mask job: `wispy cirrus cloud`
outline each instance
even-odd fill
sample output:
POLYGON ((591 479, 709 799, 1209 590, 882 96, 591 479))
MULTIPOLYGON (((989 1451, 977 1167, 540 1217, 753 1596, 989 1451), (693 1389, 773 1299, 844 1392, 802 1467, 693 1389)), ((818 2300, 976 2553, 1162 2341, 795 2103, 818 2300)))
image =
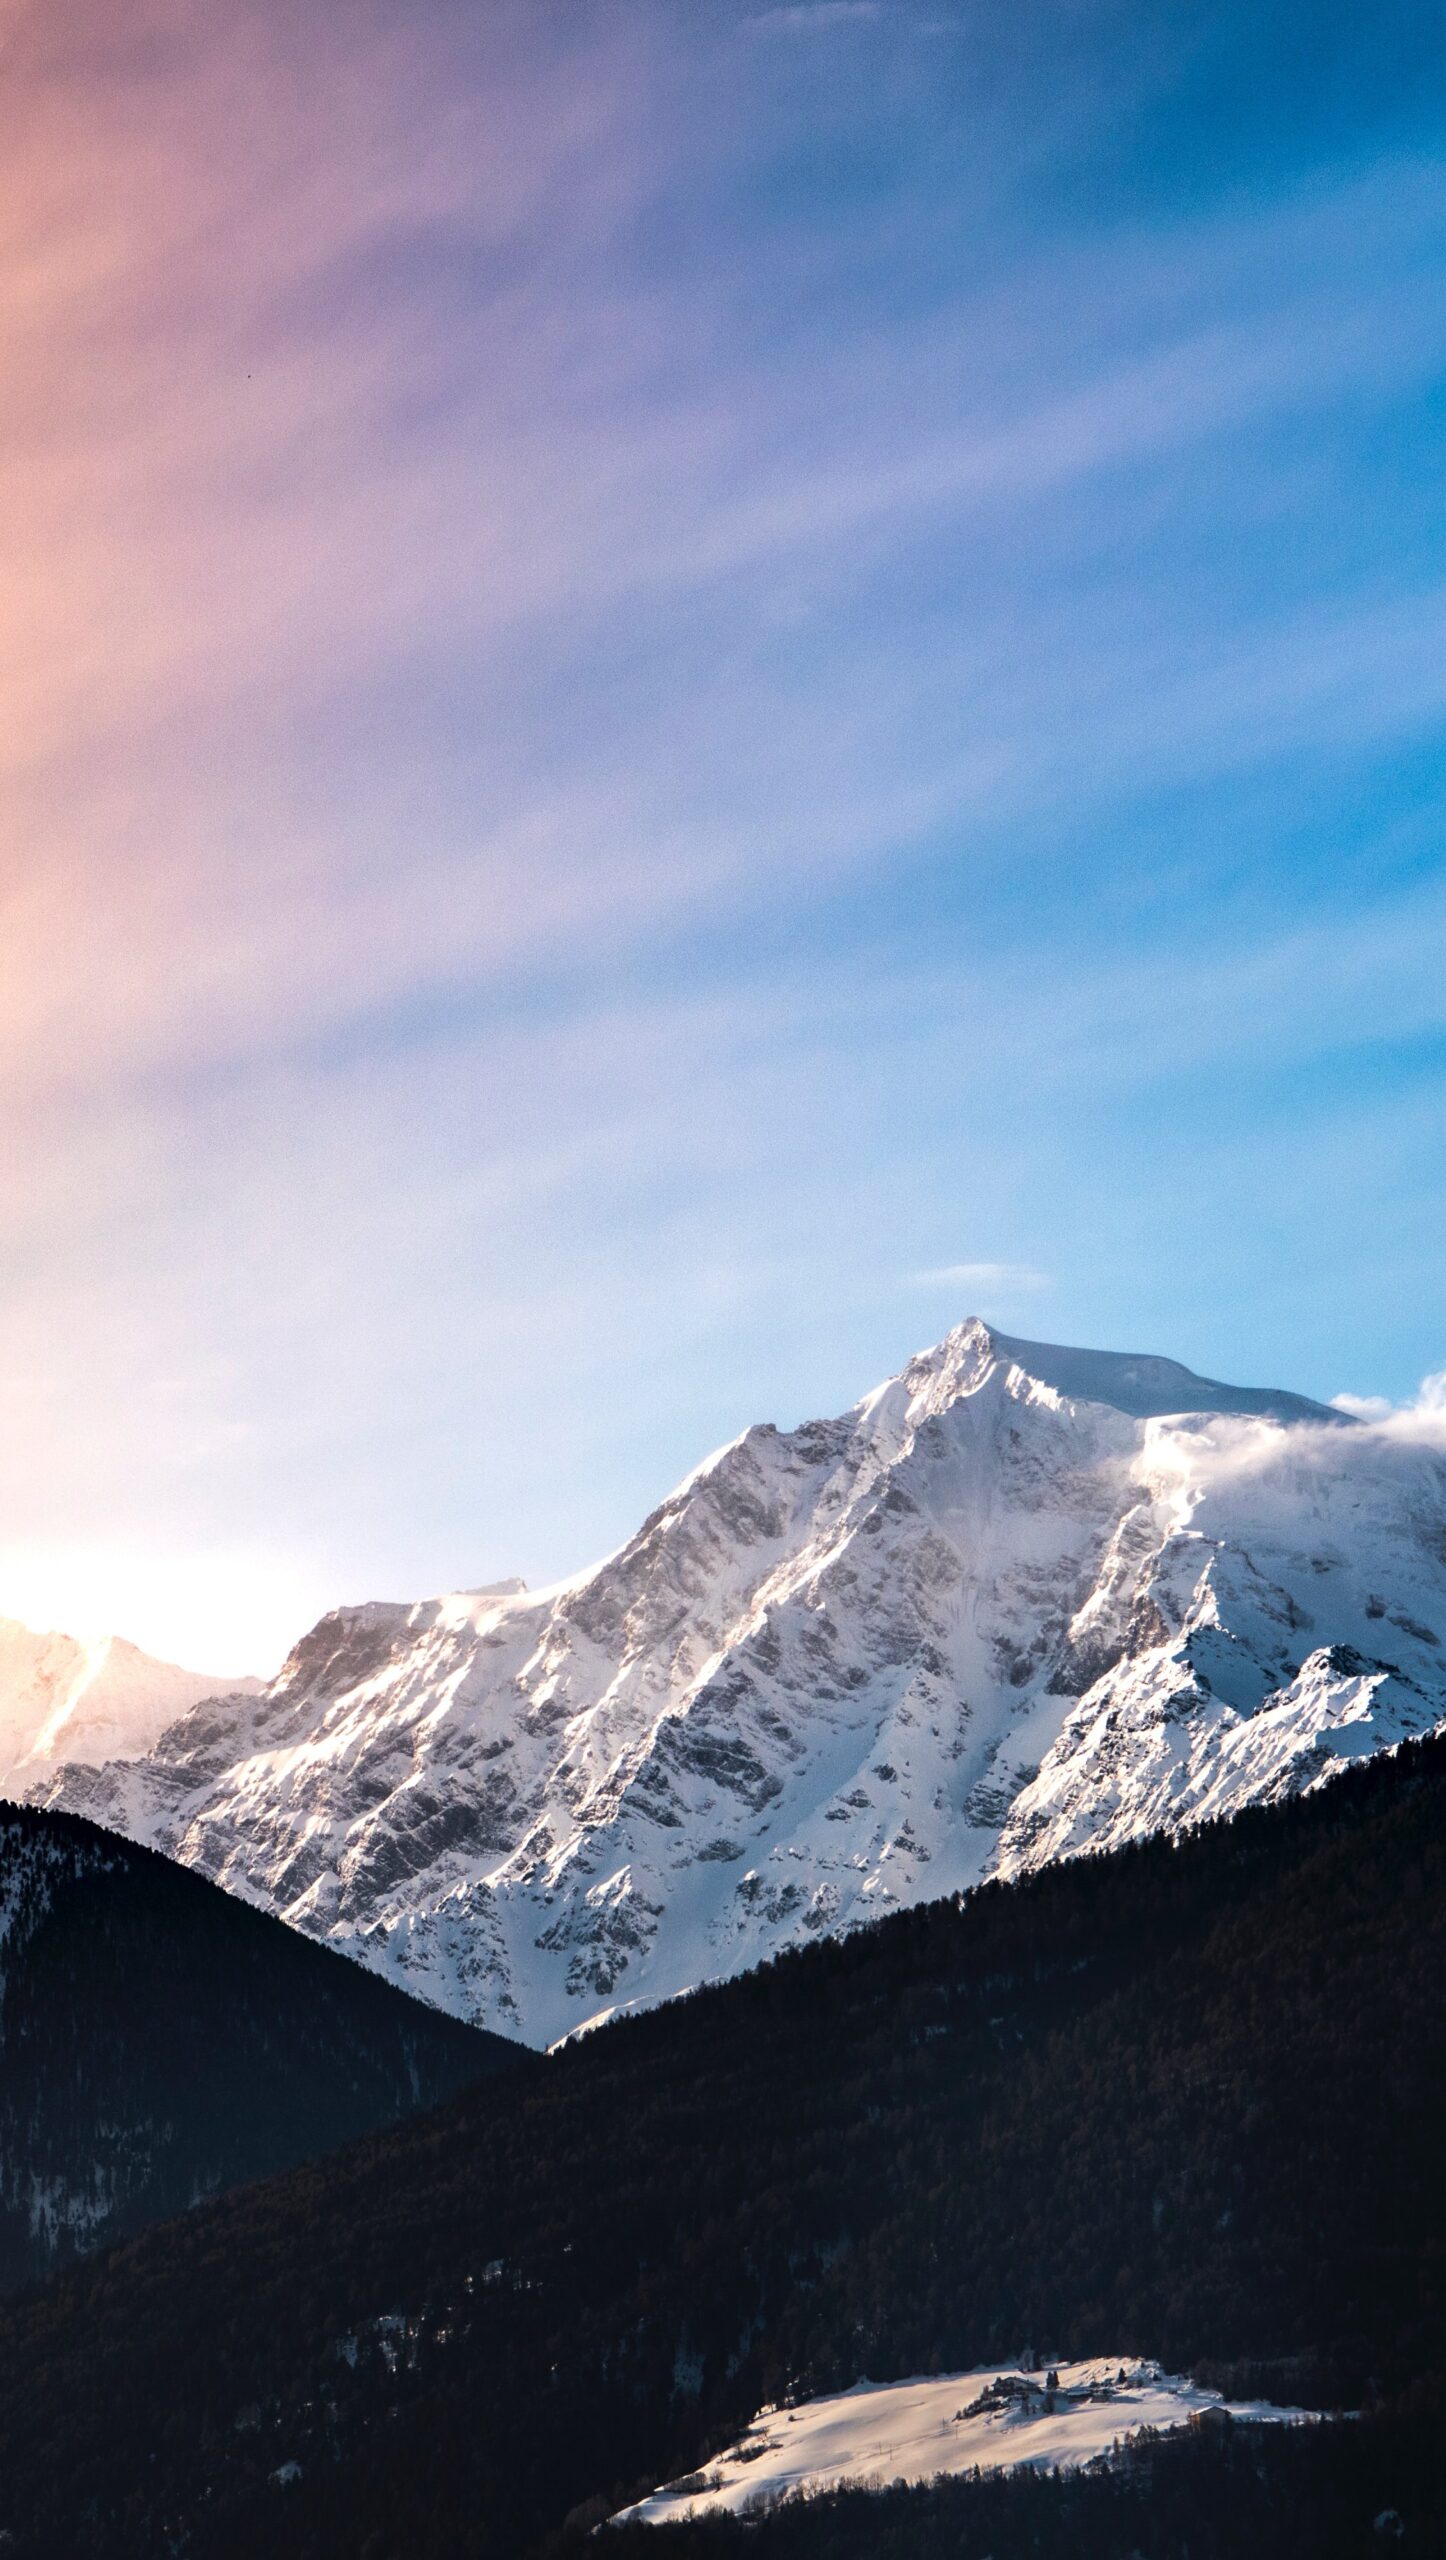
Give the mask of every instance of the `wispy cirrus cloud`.
POLYGON ((824 342, 762 350, 698 320, 697 278, 645 276, 614 248, 676 178, 690 132, 659 138, 669 72, 627 17, 542 56, 518 38, 456 72, 446 21, 420 21, 405 45, 368 17, 343 64, 307 13, 283 46, 272 13, 157 12, 165 41, 106 54, 102 79, 28 11, 12 51, 2 224, 15 288, 6 301, 0 499, 17 534, 0 660, 0 789, 8 795, 4 1055, 19 1090, 33 1070, 222 1046, 594 944, 875 865, 946 818, 986 828, 1082 791, 1110 795, 1131 758, 1166 772, 1259 754, 1286 715, 1301 733, 1431 714, 1439 610, 1430 595, 1296 614, 1297 627, 1161 647, 1124 612, 999 592, 980 631, 919 627, 907 562, 976 539, 986 580, 997 524, 1090 487, 1108 520, 1121 472, 1177 470, 1211 440, 1426 365, 1408 177, 1145 241, 1128 230, 1081 262, 1076 295, 1057 252, 901 313, 841 303, 824 342), (1243 265, 1275 280, 1261 306, 1221 324, 1221 281, 1243 265), (614 672, 658 634, 659 659, 630 701, 614 672))
POLYGON ((133 1515, 157 1556, 263 1554, 280 1512, 293 1560, 325 1519, 307 1588, 559 1569, 627 1527, 674 1473, 754 1411, 843 1403, 896 1358, 900 1268, 959 1299, 1051 1286, 1023 1264, 952 1264, 956 1215, 1062 1272, 1060 1321, 1239 1366, 1165 1326, 1250 1313, 1295 1258, 1273 1203, 1347 1191, 1361 1214, 1314 1221, 1311 1285, 1366 1296, 1351 1234, 1415 1234, 1432 1124, 1408 1060, 1397 1104, 1359 1052, 1315 1135, 1322 1047, 1372 1022, 1425 1053, 1441 1022, 1424 907, 1397 915, 1389 859, 1417 877, 1419 782, 1377 826, 1372 774, 1408 765, 1441 718, 1446 608, 1420 509, 1397 472, 1446 351, 1435 169, 1407 147, 1158 195, 1152 178, 1092 197, 1088 150, 1123 151, 1169 44, 1086 61, 975 12, 921 65, 912 13, 883 8, 477 10, 319 5, 128 0, 63 12, 10 7, 0 104, 0 846, 1 1554, 95 1554, 107 1520, 133 1515), (1293 840, 1309 845, 1310 897, 1268 888, 1293 840), (758 28, 869 40, 802 46, 737 41, 758 28), (1262 1129, 1253 1207, 1238 1198, 1252 1128, 1262 1129))
POLYGON ((1026 1265, 986 1261, 967 1261, 920 1270, 909 1275, 911 1285, 926 1288, 997 1293, 1009 1296, 1033 1293, 1047 1289, 1052 1285, 1046 1275, 1026 1265))
POLYGON ((881 0, 795 0, 795 5, 783 5, 749 13, 747 21, 749 29, 763 33, 796 34, 822 33, 841 26, 876 19, 881 14, 881 0))

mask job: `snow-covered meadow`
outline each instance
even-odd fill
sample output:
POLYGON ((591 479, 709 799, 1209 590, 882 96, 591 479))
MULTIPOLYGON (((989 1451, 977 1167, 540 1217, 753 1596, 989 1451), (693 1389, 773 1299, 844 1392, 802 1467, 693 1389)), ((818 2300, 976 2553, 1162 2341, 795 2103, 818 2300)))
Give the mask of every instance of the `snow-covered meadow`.
POLYGON ((1157 2363, 1106 2358, 1032 2371, 995 2367, 878 2385, 860 2380, 851 2390, 789 2408, 765 2408, 735 2444, 699 2472, 660 2488, 615 2519, 663 2524, 710 2512, 740 2512, 789 2494, 858 2486, 924 2483, 945 2475, 1009 2468, 1068 2469, 1108 2455, 1116 2444, 1143 2429, 1171 2430, 1208 2411, 1255 2422, 1304 2422, 1312 2413, 1261 2402, 1231 2403, 1185 2378, 1165 2374, 1157 2363))

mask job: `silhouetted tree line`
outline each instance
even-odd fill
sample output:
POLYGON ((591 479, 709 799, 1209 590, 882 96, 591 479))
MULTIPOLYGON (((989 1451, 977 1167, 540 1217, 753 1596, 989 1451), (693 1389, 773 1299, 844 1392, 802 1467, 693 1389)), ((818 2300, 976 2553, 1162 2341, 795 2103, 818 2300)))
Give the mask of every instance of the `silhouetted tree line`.
POLYGON ((0 2134, 0 2291, 34 2279, 81 2252, 184 2210, 199 2197, 278 2170, 445 2098, 498 2066, 533 2062, 523 2049, 439 2014, 168 1860, 68 1815, 0 1802, 0 2134))
MULTIPOLYGON (((1206 2417, 1173 2434, 1141 2436, 1111 2460, 1061 2477, 1026 2471, 941 2481, 930 2486, 836 2493, 789 2500, 755 2520, 710 2517, 666 2528, 622 2525, 593 2547, 600 2560, 1015 2560, 1163 2560, 1387 2560, 1441 2551, 1446 2538, 1439 2432, 1446 2404, 1410 2420, 1398 2413, 1317 2429, 1240 2426, 1206 2417)), ((558 2542, 559 2551, 583 2549, 583 2517, 558 2542)))
POLYGON ((1152 2354, 1234 2391, 1369 2411, 1366 2425, 1164 2448, 1115 2483, 977 2483, 734 2530, 839 2553, 1114 2553, 1196 2560, 1218 2548, 1357 2553, 1374 2529, 1372 2499, 1401 2507, 1416 2552, 1434 2529, 1419 2451, 1439 2427, 1443 2347, 1442 2086, 1446 1742, 1428 1742, 1349 1773, 1316 1797, 921 1909, 605 2031, 418 2120, 155 2229, 0 2312, 0 2518, 22 2560, 184 2551, 193 2560, 438 2560, 565 2550, 605 2511, 706 2459, 766 2401, 999 2357, 1152 2354), (1310 2478, 1337 2541, 1248 2540, 1310 2478), (1194 2540, 1178 2519, 1197 2510, 1242 2539, 1194 2540))

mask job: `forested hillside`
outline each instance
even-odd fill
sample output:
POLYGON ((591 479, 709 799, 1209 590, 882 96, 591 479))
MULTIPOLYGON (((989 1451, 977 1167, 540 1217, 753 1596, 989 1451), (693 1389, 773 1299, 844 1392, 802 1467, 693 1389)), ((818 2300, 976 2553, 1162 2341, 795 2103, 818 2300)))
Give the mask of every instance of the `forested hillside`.
POLYGON ((503 2065, 532 2062, 520 2049, 440 2015, 160 1857, 72 1817, 0 1803, 0 2287, 16 2285, 226 2187, 274 2171, 440 2100, 503 2065))
MULTIPOLYGON (((152 2231, 0 2314, 1 2516, 25 2558, 157 2553, 183 2533, 189 2559, 419 2560, 528 2553, 702 2458, 768 2399, 1001 2356, 1147 2353, 1245 2394, 1372 2410, 1407 2480, 1442 2377, 1446 1744, 1438 1740, 1356 1769, 1318 1796, 920 1910, 595 2036, 434 2114, 152 2231)), ((1369 2464, 1329 2499, 1355 2533, 1377 2480, 1369 2464)), ((1138 2537, 1118 2546, 1183 2560, 1186 2540, 1138 2537)), ((1002 2537, 917 2548, 1008 2552, 1002 2537)), ((1327 2461, 1326 2434, 1278 2460, 1327 2461)), ((839 2550, 877 2548, 867 2520, 839 2550)))
POLYGON ((1253 2427, 1206 2419, 1177 2434, 1140 2436, 1104 2463, 1062 2477, 1025 2470, 911 2488, 873 2488, 784 2502, 762 2518, 709 2518, 658 2527, 631 2525, 609 2530, 599 2560, 1027 2560, 1233 2560, 1381 2560, 1384 2553, 1437 2555, 1446 2545, 1446 2510, 1439 2448, 1444 2408, 1439 2399, 1409 2412, 1391 2408, 1314 2428, 1253 2427))

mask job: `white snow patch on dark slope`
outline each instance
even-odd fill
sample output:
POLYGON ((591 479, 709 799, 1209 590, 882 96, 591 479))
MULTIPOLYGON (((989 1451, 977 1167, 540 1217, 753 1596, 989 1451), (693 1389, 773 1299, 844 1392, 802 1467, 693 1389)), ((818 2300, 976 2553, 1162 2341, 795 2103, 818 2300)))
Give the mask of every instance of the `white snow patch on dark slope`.
POLYGON ((792 2407, 764 2409, 740 2439, 699 2472, 657 2490, 612 2519, 662 2525, 713 2512, 747 2513, 789 2494, 922 2483, 953 2474, 1027 2467, 1063 2471, 1106 2457, 1118 2444, 1145 2428, 1168 2432, 1209 2411, 1242 2421, 1310 2423, 1310 2413, 1261 2402, 1233 2403, 1150 2362, 1103 2358, 1049 2370, 985 2367, 949 2376, 916 2377, 882 2386, 860 2381, 852 2390, 792 2407))

